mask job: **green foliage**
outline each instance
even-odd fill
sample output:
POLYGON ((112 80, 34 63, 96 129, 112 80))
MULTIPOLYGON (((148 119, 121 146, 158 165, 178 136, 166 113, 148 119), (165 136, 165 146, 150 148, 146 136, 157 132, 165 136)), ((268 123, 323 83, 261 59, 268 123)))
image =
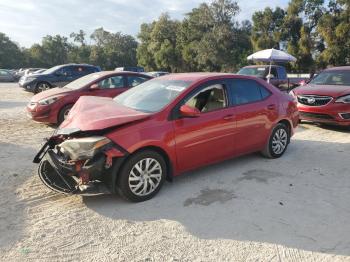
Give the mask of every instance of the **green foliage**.
POLYGON ((23 63, 24 59, 23 54, 22 54, 20 49, 17 44, 11 41, 5 34, 1 33, 0 34, 0 68, 14 68, 18 66, 16 65, 23 63))
POLYGON ((252 35, 251 39, 255 51, 273 48, 280 49, 281 33, 283 24, 283 20, 285 16, 285 11, 278 7, 274 10, 268 7, 263 11, 261 11, 254 13, 252 18, 253 22, 252 35))
POLYGON ((251 26, 249 22, 245 22, 241 25, 235 22, 235 16, 239 13, 239 8, 236 2, 229 0, 215 0, 209 5, 204 3, 195 8, 185 16, 182 22, 171 20, 167 14, 161 15, 159 19, 153 23, 141 25, 141 30, 138 36, 140 43, 138 47, 137 54, 139 64, 146 67, 149 70, 166 70, 174 72, 193 71, 232 71, 237 69, 246 62, 246 55, 251 52, 250 37, 249 39, 251 26))
POLYGON ((86 39, 86 34, 82 29, 77 33, 71 33, 69 37, 73 40, 71 43, 67 37, 58 35, 52 36, 48 35, 43 38, 41 44, 35 44, 30 47, 20 50, 18 46, 2 33, 0 33, 0 68, 41 67, 49 68, 56 65, 68 63, 89 63, 97 65, 104 69, 113 69, 119 66, 137 66, 136 51, 138 43, 131 35, 124 35, 119 32, 113 33, 105 31, 102 27, 94 31, 90 37, 92 44, 88 45, 86 39))
POLYGON ((317 30, 320 36, 325 39, 326 47, 321 53, 320 58, 320 63, 324 64, 339 65, 350 64, 350 5, 349 1, 343 0, 339 0, 337 1, 330 1, 329 6, 329 11, 321 17, 317 27, 317 30))
POLYGON ((209 3, 203 3, 194 8, 180 21, 171 19, 168 14, 163 14, 154 22, 142 24, 138 35, 139 43, 131 35, 125 35, 119 32, 113 33, 98 27, 89 37, 83 30, 70 34, 69 38, 59 35, 45 36, 40 44, 35 44, 28 48, 21 48, 4 34, 0 32, 0 68, 39 67, 47 67, 70 62, 95 64, 104 69, 113 69, 120 66, 129 66, 142 65, 149 71, 158 70, 177 72, 204 71, 214 71, 233 72, 247 64, 246 57, 254 51, 270 48, 283 49, 297 58, 297 62, 287 66, 294 72, 309 72, 329 66, 350 64, 350 0, 290 0, 287 9, 278 8, 272 9, 268 7, 253 14, 252 21, 237 22, 236 17, 240 10, 238 4, 233 0, 213 0, 209 3))

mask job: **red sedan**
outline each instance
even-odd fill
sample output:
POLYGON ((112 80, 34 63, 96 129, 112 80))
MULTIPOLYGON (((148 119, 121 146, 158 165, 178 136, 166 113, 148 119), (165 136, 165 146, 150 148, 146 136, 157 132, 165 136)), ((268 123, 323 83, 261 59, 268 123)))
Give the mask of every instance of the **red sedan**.
POLYGON ((350 66, 345 67, 338 67, 325 70, 318 75, 308 84, 304 86, 300 86, 289 93, 296 98, 298 102, 298 108, 300 112, 300 118, 303 120, 322 123, 346 126, 350 126, 350 66))
POLYGON ((287 148, 299 120, 297 108, 293 98, 261 80, 247 76, 211 73, 189 73, 168 75, 148 81, 118 96, 114 99, 104 98, 81 97, 72 109, 68 117, 35 157, 34 162, 39 164, 39 175, 44 183, 53 190, 66 193, 86 193, 100 185, 101 181, 113 192, 117 192, 126 199, 133 201, 143 201, 151 198, 159 191, 164 181, 187 171, 237 156, 259 151, 269 158, 280 158, 287 148))
POLYGON ((87 75, 72 82, 62 88, 56 88, 45 91, 35 95, 27 106, 27 113, 34 121, 52 124, 61 124, 67 116, 74 103, 82 96, 115 97, 128 89, 146 81, 153 77, 144 74, 129 72, 104 71, 87 75))

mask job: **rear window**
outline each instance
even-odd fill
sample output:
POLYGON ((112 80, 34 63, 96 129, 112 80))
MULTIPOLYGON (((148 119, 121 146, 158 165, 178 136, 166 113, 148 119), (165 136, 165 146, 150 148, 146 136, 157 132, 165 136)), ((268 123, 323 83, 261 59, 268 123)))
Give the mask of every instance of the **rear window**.
POLYGON ((233 79, 232 78, 231 83, 230 91, 233 105, 239 105, 251 103, 256 102, 263 100, 272 94, 269 91, 263 86, 257 82, 253 80, 247 79, 233 79))

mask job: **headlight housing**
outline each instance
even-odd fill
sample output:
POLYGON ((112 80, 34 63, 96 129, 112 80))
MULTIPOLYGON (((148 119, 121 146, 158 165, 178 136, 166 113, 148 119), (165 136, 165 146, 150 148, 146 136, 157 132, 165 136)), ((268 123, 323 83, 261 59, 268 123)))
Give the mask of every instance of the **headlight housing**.
POLYGON ((50 97, 39 101, 38 103, 41 105, 49 105, 55 102, 61 98, 63 96, 56 96, 54 97, 50 97))
POLYGON ((67 156, 72 160, 81 160, 90 159, 103 149, 108 145, 112 143, 108 138, 101 136, 94 136, 90 137, 70 139, 66 140, 59 145, 60 150, 63 154, 67 156))
POLYGON ((350 94, 348 95, 346 95, 339 98, 334 102, 338 103, 346 103, 346 104, 350 103, 350 94))

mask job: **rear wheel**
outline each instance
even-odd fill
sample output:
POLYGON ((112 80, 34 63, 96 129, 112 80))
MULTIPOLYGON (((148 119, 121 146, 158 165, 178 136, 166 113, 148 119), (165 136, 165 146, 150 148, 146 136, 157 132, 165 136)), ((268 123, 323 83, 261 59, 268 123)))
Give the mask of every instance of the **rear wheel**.
POLYGON ((166 167, 166 163, 163 157, 157 152, 150 150, 145 150, 137 153, 131 156, 123 166, 118 174, 117 183, 117 190, 120 195, 127 200, 135 202, 141 202, 152 198, 158 193, 166 177, 167 168, 166 167))
POLYGON ((73 106, 74 105, 68 105, 66 106, 65 106, 61 109, 59 113, 58 118, 57 124, 60 125, 67 117, 70 111, 73 106))
POLYGON ((51 85, 45 82, 39 82, 36 86, 34 91, 36 92, 34 93, 39 93, 43 91, 45 91, 51 88, 51 85))
POLYGON ((278 158, 282 156, 286 150, 290 141, 290 133, 287 126, 285 124, 279 123, 274 128, 264 149, 262 152, 263 155, 268 158, 278 158))

